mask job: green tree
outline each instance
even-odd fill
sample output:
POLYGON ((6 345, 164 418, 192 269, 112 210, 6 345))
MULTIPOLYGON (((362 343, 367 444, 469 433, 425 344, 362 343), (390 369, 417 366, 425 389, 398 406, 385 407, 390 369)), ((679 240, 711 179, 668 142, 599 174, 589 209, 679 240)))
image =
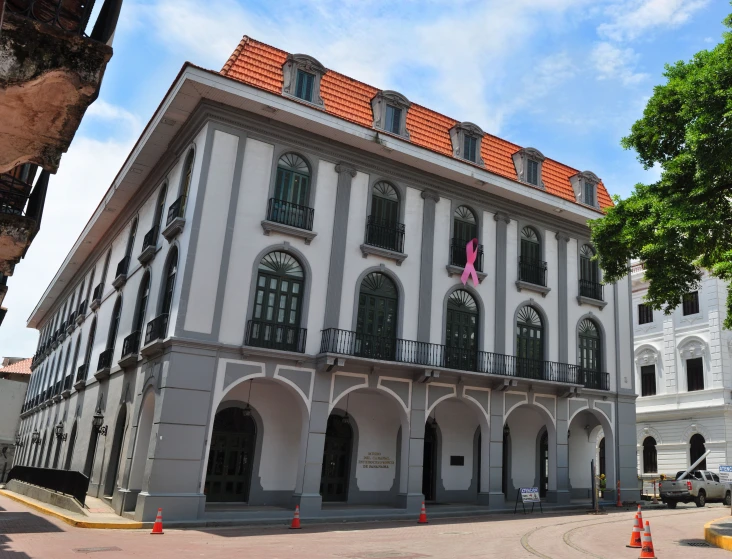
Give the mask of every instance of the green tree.
MULTIPOLYGON (((645 276, 650 283, 646 303, 669 314, 681 302, 683 295, 697 289, 704 267, 713 275, 727 281, 732 280, 732 32, 726 31, 722 42, 713 49, 698 52, 691 61, 667 65, 665 70, 666 84, 656 86, 640 120, 633 125, 629 136, 622 139, 622 146, 637 151, 639 161, 648 169, 657 165, 661 168, 661 179, 653 184, 637 184, 631 196, 624 200, 617 198, 604 217, 591 223, 592 236, 607 283, 619 280, 628 273, 628 259, 640 258, 645 264, 645 276)), ((732 288, 727 297, 726 328, 732 328, 732 288)), ((723 22, 732 30, 732 15, 723 22)))

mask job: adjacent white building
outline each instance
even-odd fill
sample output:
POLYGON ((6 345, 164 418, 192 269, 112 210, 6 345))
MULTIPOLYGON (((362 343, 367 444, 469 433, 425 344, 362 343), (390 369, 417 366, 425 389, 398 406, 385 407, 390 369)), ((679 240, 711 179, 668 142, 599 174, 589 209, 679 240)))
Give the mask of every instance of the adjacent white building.
POLYGON ((636 367, 638 467, 641 476, 646 480, 657 478, 661 474, 673 475, 687 468, 708 450, 712 451, 699 469, 714 469, 732 463, 732 380, 732 333, 722 327, 726 314, 727 283, 705 273, 697 291, 688 295, 680 306, 669 315, 651 309, 642 302, 648 288, 641 262, 632 265, 634 354, 636 367))
POLYGON ((26 443, 18 464, 77 469, 90 476, 90 493, 108 498, 119 513, 150 521, 162 505, 167 519, 205 519, 221 503, 290 507, 299 504, 304 515, 347 514, 350 506, 381 505, 416 512, 422 500, 504 507, 514 502, 518 487, 538 487, 549 502, 589 497, 591 459, 608 477, 608 497, 613 499, 618 479, 625 499, 637 498, 630 280, 603 286, 593 256, 587 220, 597 218, 611 199, 598 177, 551 160, 536 149, 520 147, 415 104, 399 93, 379 90, 327 69, 310 56, 289 54, 245 37, 220 73, 185 65, 28 321, 42 333, 20 431, 26 443), (472 238, 478 284, 460 282, 472 238))

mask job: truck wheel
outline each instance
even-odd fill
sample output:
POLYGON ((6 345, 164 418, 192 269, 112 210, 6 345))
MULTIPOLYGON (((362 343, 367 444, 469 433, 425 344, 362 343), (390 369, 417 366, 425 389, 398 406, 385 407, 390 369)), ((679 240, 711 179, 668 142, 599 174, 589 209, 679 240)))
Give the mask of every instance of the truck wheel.
POLYGON ((696 499, 695 498, 695 503, 697 507, 704 507, 706 503, 706 496, 704 491, 700 490, 696 499))
POLYGON ((668 508, 672 509, 676 509, 678 503, 675 501, 667 501, 667 504, 668 508))
POLYGON ((728 491, 725 495, 725 497, 723 503, 726 506, 731 506, 732 504, 732 494, 728 491))

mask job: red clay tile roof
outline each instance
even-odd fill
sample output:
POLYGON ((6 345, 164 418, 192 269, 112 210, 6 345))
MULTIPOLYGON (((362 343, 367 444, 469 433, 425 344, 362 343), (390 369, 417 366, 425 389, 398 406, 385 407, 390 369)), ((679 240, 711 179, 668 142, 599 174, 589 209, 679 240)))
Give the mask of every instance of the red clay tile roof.
MULTIPOLYGON (((281 96, 283 84, 282 68, 286 60, 288 53, 244 36, 237 47, 221 70, 222 75, 281 96)), ((322 78, 320 91, 326 112, 370 129, 373 123, 371 100, 379 90, 329 69, 322 78)), ((406 126, 413 144, 446 156, 453 156, 449 131, 458 121, 413 103, 408 111, 406 126)), ((488 171, 517 182, 517 176, 512 157, 521 147, 487 133, 482 144, 481 154, 488 171)), ((542 177, 547 192, 576 203, 576 198, 569 179, 579 171, 575 169, 548 158, 544 161, 542 177)), ((605 208, 613 205, 605 186, 600 182, 597 193, 600 207, 605 208)))
POLYGON ((31 366, 32 358, 27 358, 12 364, 5 367, 0 367, 0 374, 6 373, 25 374, 31 375, 31 371, 30 366, 31 366))

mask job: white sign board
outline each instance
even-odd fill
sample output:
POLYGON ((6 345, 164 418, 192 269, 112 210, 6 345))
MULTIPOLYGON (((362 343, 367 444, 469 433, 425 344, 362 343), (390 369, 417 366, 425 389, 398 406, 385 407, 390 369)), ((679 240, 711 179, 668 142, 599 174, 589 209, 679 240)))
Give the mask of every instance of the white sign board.
POLYGON ((719 465, 719 474, 720 482, 727 483, 732 482, 732 466, 726 465, 719 465))
POLYGON ((537 488, 520 488, 521 497, 523 503, 540 503, 539 489, 537 488))

